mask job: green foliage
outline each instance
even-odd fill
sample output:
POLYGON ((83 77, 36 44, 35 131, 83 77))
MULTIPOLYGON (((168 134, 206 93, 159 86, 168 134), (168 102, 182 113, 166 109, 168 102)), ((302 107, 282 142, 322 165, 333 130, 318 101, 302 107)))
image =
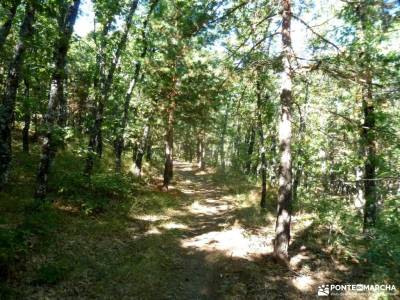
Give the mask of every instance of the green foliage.
POLYGON ((60 262, 49 262, 51 263, 46 263, 40 266, 36 272, 36 277, 33 282, 36 284, 42 285, 46 284, 47 285, 52 285, 56 284, 65 279, 71 267, 67 265, 60 262))

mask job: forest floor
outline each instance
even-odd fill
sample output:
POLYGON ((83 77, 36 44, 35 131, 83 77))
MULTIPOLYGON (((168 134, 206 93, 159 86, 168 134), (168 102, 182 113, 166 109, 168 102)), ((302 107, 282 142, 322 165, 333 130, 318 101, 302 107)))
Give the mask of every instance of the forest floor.
POLYGON ((341 282, 352 274, 351 267, 336 260, 329 249, 318 244, 321 233, 313 227, 312 218, 306 214, 293 217, 293 234, 290 248, 291 264, 290 268, 275 264, 270 256, 274 231, 274 216, 275 204, 270 201, 270 211, 260 211, 257 204, 259 195, 248 186, 232 178, 236 185, 228 185, 218 180, 218 176, 212 170, 201 171, 187 163, 177 161, 175 165, 175 178, 168 192, 159 191, 157 180, 146 188, 141 188, 135 198, 114 202, 107 210, 87 216, 73 206, 55 201, 56 215, 61 225, 56 227, 50 238, 31 242, 38 251, 34 251, 23 261, 23 267, 15 271, 10 282, 15 298, 22 299, 234 299, 316 299, 318 285, 341 282))

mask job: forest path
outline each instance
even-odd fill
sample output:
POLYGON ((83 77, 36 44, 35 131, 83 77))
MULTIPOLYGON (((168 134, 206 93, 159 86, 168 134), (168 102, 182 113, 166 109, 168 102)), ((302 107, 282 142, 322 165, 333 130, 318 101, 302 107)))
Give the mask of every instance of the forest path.
POLYGON ((225 256, 230 256, 229 251, 233 251, 231 244, 237 242, 235 237, 229 235, 221 237, 221 233, 230 225, 232 218, 230 214, 233 205, 232 199, 227 191, 215 183, 206 172, 199 170, 191 164, 179 161, 174 161, 175 175, 175 181, 176 185, 169 191, 173 193, 177 191, 182 193, 192 201, 189 205, 184 205, 174 219, 179 222, 183 223, 182 228, 187 228, 182 234, 180 240, 180 245, 188 250, 188 255, 184 256, 184 268, 181 269, 185 282, 179 298, 186 299, 208 299, 217 297, 221 275, 218 271, 218 262, 225 256), (225 251, 220 250, 222 245, 225 251))
MULTIPOLYGON (((275 217, 273 213, 259 211, 257 207, 243 205, 238 192, 218 182, 214 173, 200 170, 188 162, 174 161, 175 178, 174 183, 168 192, 175 197, 189 199, 188 203, 183 204, 180 208, 169 213, 170 218, 166 224, 169 229, 179 229, 177 240, 180 247, 177 253, 182 253, 179 271, 175 278, 180 282, 179 293, 174 295, 174 299, 307 299, 315 298, 317 286, 329 279, 336 280, 331 263, 322 251, 309 250, 301 244, 304 237, 308 235, 311 223, 294 218, 294 237, 300 237, 291 247, 299 253, 292 257, 292 270, 277 265, 271 260, 272 242, 274 235, 275 217), (305 273, 298 273, 294 270, 300 271, 305 267, 305 273)), ((252 192, 248 190, 243 193, 248 195, 252 192)), ((174 280, 169 284, 176 285, 174 280)), ((254 196, 258 201, 258 193, 254 196)))
POLYGON ((293 241, 290 247, 293 265, 291 269, 275 264, 270 258, 274 233, 274 203, 269 203, 270 211, 260 211, 257 204, 259 197, 251 184, 245 185, 241 177, 223 177, 212 170, 201 171, 189 163, 174 161, 175 176, 169 191, 161 191, 153 185, 141 186, 125 199, 116 199, 97 213, 86 215, 70 204, 56 203, 56 213, 61 224, 46 243, 28 259, 13 288, 22 292, 20 299, 239 299, 315 299, 317 285, 336 281, 335 270, 340 267, 314 243, 319 237, 310 237, 313 231, 312 224, 303 216, 293 218, 293 241))
MULTIPOLYGON (((164 248, 167 253, 180 253, 180 258, 175 262, 179 271, 169 283, 171 291, 179 291, 171 298, 186 299, 211 299, 235 297, 242 297, 247 298, 249 290, 247 285, 248 281, 255 286, 255 278, 260 275, 256 269, 255 260, 262 260, 262 255, 272 250, 272 240, 274 229, 273 218, 268 219, 268 225, 259 230, 251 222, 253 217, 267 219, 261 215, 254 216, 256 209, 248 207, 238 207, 236 193, 227 187, 216 182, 212 172, 201 171, 190 163, 175 160, 174 165, 175 176, 173 184, 168 193, 183 203, 179 208, 167 212, 168 218, 158 224, 162 227, 177 232, 176 239, 180 249, 164 248)), ((269 294, 269 298, 283 297, 278 288, 269 294)), ((273 278, 280 269, 273 265, 269 273, 273 278)), ((147 227, 147 232, 157 232, 154 227, 147 227)), ((276 283, 266 288, 274 290, 276 283)), ((263 261, 260 267, 269 267, 263 261)), ((176 248, 176 242, 171 247, 176 248)))

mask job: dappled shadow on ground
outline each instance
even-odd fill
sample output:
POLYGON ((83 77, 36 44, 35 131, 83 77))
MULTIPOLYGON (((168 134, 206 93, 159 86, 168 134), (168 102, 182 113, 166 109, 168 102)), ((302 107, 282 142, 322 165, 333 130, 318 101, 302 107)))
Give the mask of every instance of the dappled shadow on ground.
POLYGON ((40 299, 80 298, 165 299, 308 299, 316 297, 316 287, 320 284, 329 283, 337 278, 342 271, 334 267, 335 261, 316 244, 312 244, 307 238, 313 231, 313 224, 294 219, 294 237, 290 250, 293 256, 291 269, 276 264, 268 255, 272 250, 272 242, 274 227, 274 216, 269 212, 262 212, 253 207, 241 207, 236 204, 236 196, 231 189, 217 185, 212 180, 212 174, 198 172, 188 163, 176 162, 176 174, 174 183, 168 192, 146 191, 139 192, 137 201, 116 203, 114 212, 83 218, 77 214, 69 214, 62 229, 57 234, 54 243, 43 252, 34 254, 26 264, 26 268, 20 275, 20 280, 14 282, 14 288, 19 289, 23 298, 40 299), (163 206, 150 207, 138 212, 135 202, 147 200, 156 202, 163 199, 170 204, 163 206), (61 273, 53 283, 42 279, 51 276, 51 272, 61 273))

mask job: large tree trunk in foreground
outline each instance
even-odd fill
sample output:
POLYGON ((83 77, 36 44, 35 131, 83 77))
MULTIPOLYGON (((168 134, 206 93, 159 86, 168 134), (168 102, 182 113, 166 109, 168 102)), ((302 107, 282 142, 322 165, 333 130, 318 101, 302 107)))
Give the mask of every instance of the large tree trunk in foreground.
MULTIPOLYGON (((43 139, 40 163, 37 178, 37 183, 35 197, 38 200, 42 200, 47 196, 48 178, 51 165, 56 153, 57 147, 57 139, 62 138, 55 136, 55 127, 57 121, 60 126, 65 125, 66 118, 63 106, 66 106, 66 100, 64 94, 64 83, 66 79, 66 73, 67 53, 69 48, 71 36, 78 12, 80 0, 75 0, 68 8, 59 21, 59 29, 60 35, 56 43, 54 51, 55 67, 52 76, 50 91, 50 95, 46 114, 44 120, 47 130, 45 137, 43 139)), ((66 6, 66 2, 60 4, 66 6)), ((60 7, 62 11, 66 8, 60 7)))
POLYGON ((8 35, 9 35, 16 12, 21 0, 16 0, 12 1, 11 6, 4 22, 1 26, 0 29, 0 53, 6 40, 8 35))
POLYGON ((165 159, 164 174, 163 187, 167 189, 172 179, 173 175, 173 141, 174 127, 173 129, 174 123, 174 116, 176 105, 175 99, 171 99, 172 102, 168 110, 168 116, 166 132, 165 139, 165 159))
POLYGON ((274 248, 274 253, 275 257, 286 262, 288 261, 288 250, 290 238, 291 206, 292 190, 292 169, 291 144, 292 130, 291 126, 292 117, 291 113, 292 97, 291 44, 290 28, 291 22, 291 5, 290 0, 281 0, 283 8, 282 15, 282 43, 283 49, 284 71, 282 74, 282 87, 280 99, 279 141, 280 151, 279 182, 277 216, 275 233, 274 248))
POLYGON ((24 55, 26 51, 26 46, 28 38, 33 34, 33 26, 35 11, 32 5, 27 4, 24 19, 20 28, 19 41, 15 49, 15 53, 9 68, 5 85, 5 89, 0 110, 0 187, 7 183, 9 175, 9 171, 12 157, 11 140, 11 132, 14 114, 17 91, 22 74, 22 67, 24 60, 24 55))

